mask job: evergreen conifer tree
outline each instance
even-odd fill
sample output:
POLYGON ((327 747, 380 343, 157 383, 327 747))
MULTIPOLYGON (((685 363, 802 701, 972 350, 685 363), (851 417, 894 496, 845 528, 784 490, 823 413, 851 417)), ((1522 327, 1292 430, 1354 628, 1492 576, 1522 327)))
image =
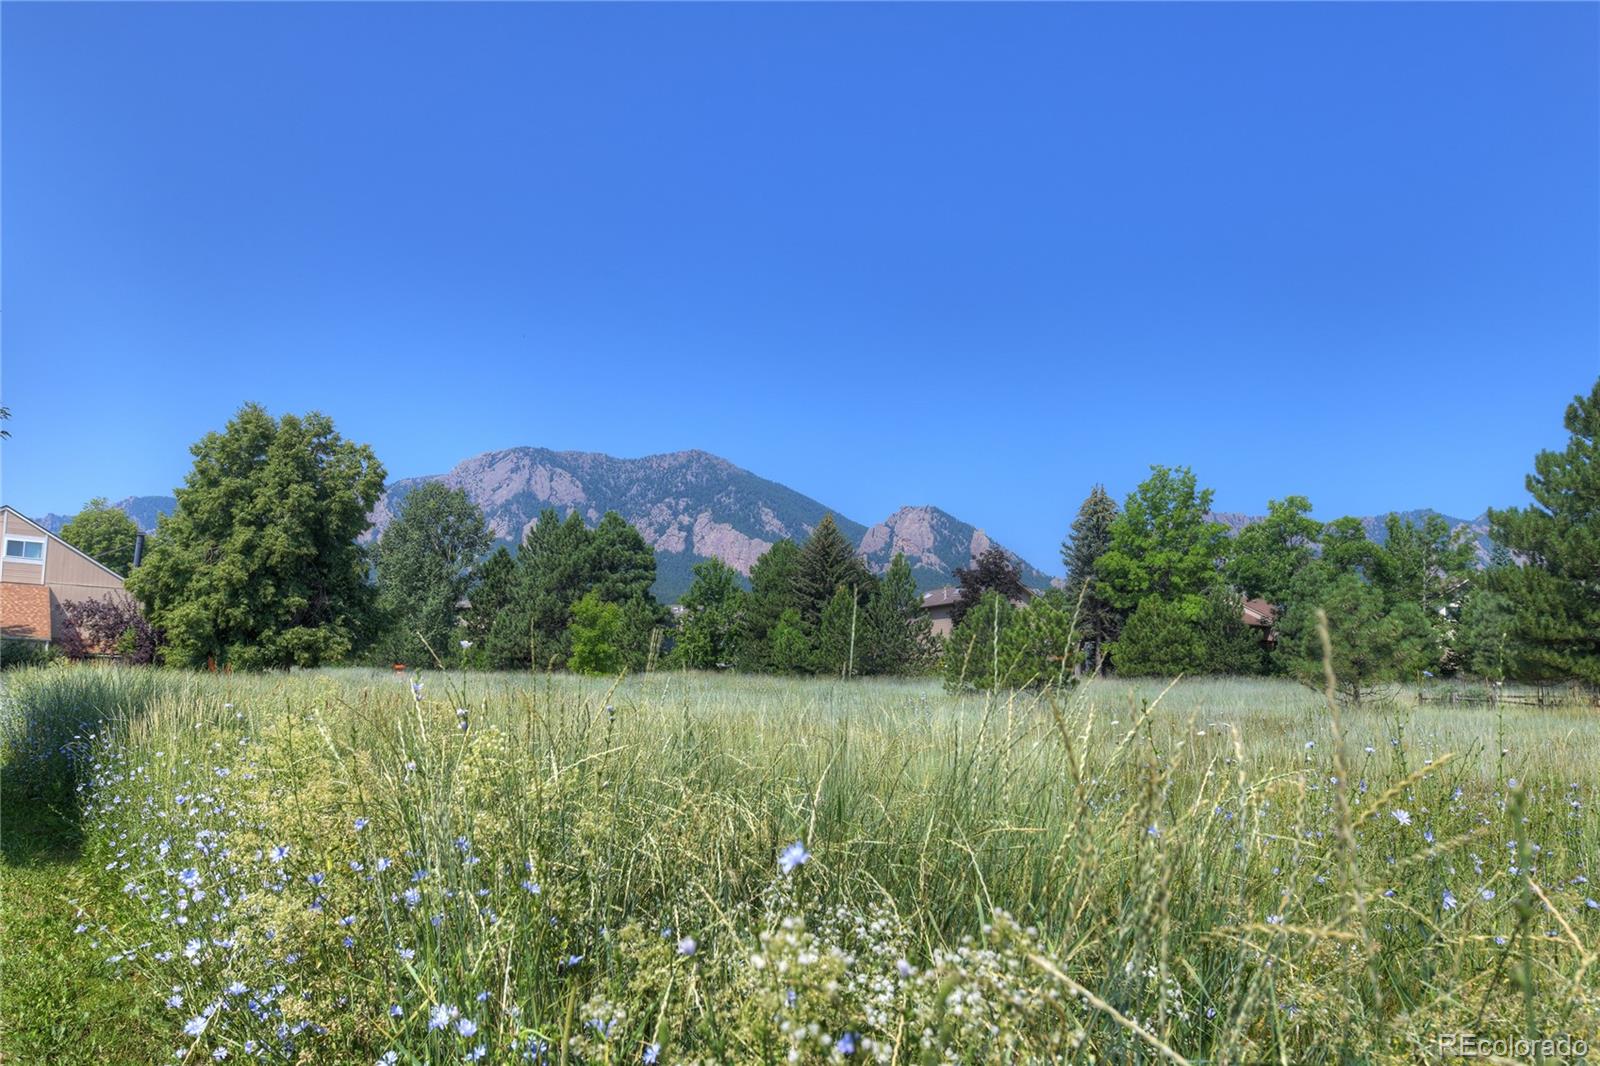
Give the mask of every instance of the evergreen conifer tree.
POLYGON ((1600 686, 1600 383, 1598 379, 1588 396, 1576 396, 1565 412, 1564 425, 1570 436, 1563 451, 1541 451, 1525 484, 1535 503, 1527 508, 1489 511, 1493 539, 1526 561, 1524 566, 1501 568, 1494 573, 1493 587, 1508 598, 1515 615, 1514 629, 1528 671, 1537 678, 1572 679, 1600 686))
POLYGON ((1066 576, 1065 595, 1077 617, 1077 630, 1082 638, 1087 664, 1097 672, 1104 661, 1105 651, 1116 639, 1125 614, 1107 599, 1096 577, 1097 562, 1111 546, 1111 528, 1119 513, 1118 505, 1101 484, 1096 484, 1083 503, 1061 548, 1061 556, 1066 576))

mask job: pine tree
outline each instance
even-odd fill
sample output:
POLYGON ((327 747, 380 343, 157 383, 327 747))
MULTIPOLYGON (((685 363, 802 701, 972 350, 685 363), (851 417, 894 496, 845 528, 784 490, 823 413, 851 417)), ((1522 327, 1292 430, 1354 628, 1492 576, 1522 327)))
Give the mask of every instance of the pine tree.
POLYGON ((482 561, 474 570, 468 592, 469 606, 466 613, 467 633, 477 653, 473 658, 483 658, 487 653, 487 643, 494 621, 507 607, 513 597, 516 572, 516 558, 502 545, 482 561))
POLYGON ((1492 586, 1508 597, 1515 614, 1514 631, 1530 676, 1540 679, 1573 679, 1600 686, 1600 530, 1600 383, 1598 379, 1588 396, 1576 396, 1565 412, 1564 425, 1571 437, 1563 451, 1540 451, 1525 485, 1535 501, 1533 507, 1489 511, 1493 539, 1525 560, 1525 566, 1497 571, 1492 586))
POLYGON ((1457 639, 1460 608, 1476 575, 1476 546, 1466 529, 1453 530, 1441 515, 1429 514, 1419 525, 1392 513, 1386 520, 1386 541, 1374 553, 1369 578, 1392 605, 1414 603, 1428 620, 1433 633, 1432 668, 1451 672, 1459 667, 1459 658, 1453 646, 1457 639))
POLYGON ((1097 562, 1111 546, 1111 528, 1119 513, 1118 505, 1101 484, 1096 484, 1083 503, 1061 548, 1061 556, 1066 576, 1065 593, 1077 617, 1077 630, 1082 639, 1087 663, 1098 673, 1103 664, 1106 650, 1118 635, 1125 613, 1110 603, 1096 577, 1097 562))
POLYGON ((775 673, 786 674, 800 673, 808 670, 812 660, 812 650, 810 637, 798 610, 790 608, 784 610, 771 630, 769 636, 770 648, 767 669, 775 673))
POLYGON ((743 670, 759 672, 775 669, 774 632, 785 612, 794 611, 794 625, 803 630, 804 623, 799 614, 800 599, 796 586, 801 550, 792 540, 784 539, 776 543, 757 559, 750 571, 751 588, 740 622, 737 653, 738 666, 743 670))
POLYGON ((818 626, 812 664, 813 671, 824 676, 847 678, 856 674, 855 657, 859 625, 861 592, 856 585, 840 584, 822 612, 818 626))
POLYGON ((992 589, 984 592, 965 614, 961 623, 955 627, 944 645, 945 666, 944 677, 946 688, 953 691, 1002 687, 1011 675, 1013 656, 1008 650, 1005 636, 1018 609, 1003 595, 992 589))
POLYGON ((825 515, 802 547, 793 581, 798 610, 807 624, 814 627, 820 623, 822 612, 841 586, 851 587, 865 594, 873 587, 873 579, 847 538, 839 531, 831 515, 825 515))
POLYGON ((858 673, 900 675, 911 675, 925 672, 936 653, 936 646, 911 567, 903 554, 897 552, 871 600, 863 612, 856 659, 858 673))
POLYGON ((961 589, 961 595, 952 605, 952 625, 959 628, 968 611, 988 592, 994 591, 1012 603, 1027 601, 1029 593, 1022 581, 1020 569, 1009 554, 997 545, 992 545, 974 560, 969 568, 957 569, 955 573, 961 589))
POLYGON ((640 594, 649 595, 656 578, 656 561, 654 553, 637 529, 614 511, 607 511, 589 537, 588 587, 597 591, 603 601, 621 604, 640 594))
POLYGON ((1061 688, 1071 684, 1082 655, 1082 644, 1073 621, 1077 602, 1069 601, 1062 590, 1052 588, 1015 611, 1001 636, 1001 661, 1008 670, 1002 683, 1010 687, 1061 688))
POLYGON ((634 672, 644 672, 652 669, 669 620, 668 612, 647 593, 636 593, 620 606, 620 624, 618 632, 618 647, 624 668, 634 672))
POLYGON ((489 660, 498 668, 527 667, 538 669, 564 666, 570 652, 568 631, 572 606, 591 588, 591 533, 575 511, 562 522, 553 508, 545 508, 527 534, 517 557, 517 571, 510 602, 492 625, 488 643, 489 660))
POLYGON ((1432 632, 1427 618, 1415 603, 1391 604, 1383 591, 1354 572, 1339 573, 1334 568, 1319 566, 1308 567, 1297 586, 1293 603, 1281 622, 1279 652, 1292 675, 1319 690, 1324 684, 1324 657, 1315 619, 1318 607, 1327 614, 1334 670, 1341 698, 1359 704, 1381 689, 1382 683, 1413 679, 1433 661, 1432 632))

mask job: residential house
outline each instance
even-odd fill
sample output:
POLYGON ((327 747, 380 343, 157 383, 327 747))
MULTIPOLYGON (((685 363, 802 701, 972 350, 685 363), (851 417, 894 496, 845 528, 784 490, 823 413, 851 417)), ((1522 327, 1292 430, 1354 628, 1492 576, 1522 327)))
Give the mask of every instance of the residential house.
MULTIPOLYGON (((936 637, 947 637, 953 630, 953 612, 956 602, 961 599, 962 591, 959 587, 946 586, 925 593, 922 598, 922 607, 931 623, 931 633, 936 637)), ((1041 594, 1031 589, 1025 589, 1027 596, 1023 599, 1014 599, 1013 603, 1019 607, 1041 594)))
POLYGON ((1243 623, 1257 631, 1261 643, 1268 648, 1275 647, 1277 640, 1277 610, 1271 603, 1261 598, 1254 598, 1245 601, 1242 606, 1243 623))
MULTIPOLYGON (((930 620, 932 633, 939 637, 949 636, 953 628, 952 614, 954 606, 961 596, 961 588, 946 586, 923 594, 922 606, 930 620)), ((1275 646, 1277 639, 1277 611, 1273 605, 1263 599, 1256 598, 1245 601, 1242 608, 1242 617, 1245 624, 1258 632, 1261 642, 1268 647, 1275 646)), ((1027 596, 1029 600, 1041 594, 1030 589, 1027 596)), ((1015 605, 1022 606, 1027 600, 1017 600, 1015 605)))
POLYGON ((122 577, 8 506, 0 506, 0 636, 46 643, 59 638, 65 624, 64 606, 77 601, 127 595, 122 577))

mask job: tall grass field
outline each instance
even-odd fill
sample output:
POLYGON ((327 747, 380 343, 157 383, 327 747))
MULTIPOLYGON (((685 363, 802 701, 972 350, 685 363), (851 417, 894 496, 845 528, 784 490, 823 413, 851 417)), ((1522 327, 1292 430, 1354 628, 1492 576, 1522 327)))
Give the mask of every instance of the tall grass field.
POLYGON ((3 681, 4 841, 0 1046, 5 1062, 598 1063, 1339 1063, 1444 1061, 1469 1037, 1510 1061, 1575 1061, 1600 1042, 1600 718, 1593 708, 1453 706, 1396 699, 1345 710, 1288 681, 1091 682, 1061 694, 956 698, 929 682, 842 682, 658 673, 618 681, 438 672, 415 677, 354 670, 245 677, 81 667, 11 670, 3 681))

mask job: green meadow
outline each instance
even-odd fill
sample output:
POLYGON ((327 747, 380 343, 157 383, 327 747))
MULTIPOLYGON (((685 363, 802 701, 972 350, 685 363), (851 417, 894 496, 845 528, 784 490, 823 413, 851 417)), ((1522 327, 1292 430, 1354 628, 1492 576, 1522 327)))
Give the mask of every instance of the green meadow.
POLYGON ((354 669, 244 676, 85 667, 10 670, 4 678, 1 1041, 6 1062, 1030 1063, 1035 1062, 1429 1062, 1449 1034, 1544 1039, 1595 1043, 1600 1036, 1600 715, 1592 708, 1419 704, 1409 691, 1340 712, 1315 691, 1283 680, 1096 681, 1062 692, 950 696, 933 681, 836 681, 661 672, 622 679, 432 672, 420 678, 354 669))

